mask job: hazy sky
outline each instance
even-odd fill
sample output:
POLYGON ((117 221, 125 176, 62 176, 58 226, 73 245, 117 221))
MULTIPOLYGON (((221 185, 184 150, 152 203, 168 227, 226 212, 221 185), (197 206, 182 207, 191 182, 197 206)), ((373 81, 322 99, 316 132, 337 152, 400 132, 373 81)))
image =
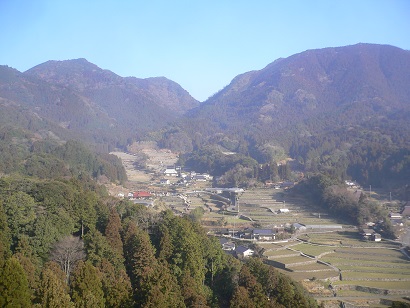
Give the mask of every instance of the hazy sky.
POLYGON ((361 42, 393 45, 405 49, 410 50, 410 0, 328 0, 324 1, 304 0, 253 0, 217 0, 197 1, 117 0, 113 1, 95 0, 0 0, 0 64, 7 65, 23 71, 49 60, 60 60, 84 58, 104 69, 108 69, 121 76, 149 77, 164 76, 178 83, 198 100, 203 101, 230 83, 235 76, 248 71, 261 69, 278 58, 282 58, 310 49, 351 45, 361 42))

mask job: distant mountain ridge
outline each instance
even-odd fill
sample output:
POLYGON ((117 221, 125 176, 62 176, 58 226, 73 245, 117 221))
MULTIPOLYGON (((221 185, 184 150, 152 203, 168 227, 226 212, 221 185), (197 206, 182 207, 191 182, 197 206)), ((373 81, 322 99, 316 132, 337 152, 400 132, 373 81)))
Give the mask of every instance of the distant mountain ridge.
POLYGON ((157 130, 178 118, 186 111, 199 105, 198 101, 191 97, 188 92, 176 83, 163 77, 142 79, 131 77, 123 78, 108 70, 104 70, 84 59, 62 61, 50 61, 36 66, 23 73, 6 66, 0 66, 0 100, 2 109, 9 108, 10 104, 17 106, 24 106, 27 110, 27 117, 32 117, 32 121, 46 121, 67 130, 67 134, 76 135, 80 139, 97 143, 104 143, 113 146, 126 146, 128 138, 136 138, 152 130, 157 130))
POLYGON ((87 93, 94 94, 105 89, 119 87, 121 90, 129 95, 137 94, 142 96, 146 100, 153 100, 158 105, 178 114, 183 114, 188 110, 199 105, 198 101, 191 97, 187 91, 183 89, 180 85, 164 77, 154 77, 143 79, 132 77, 121 77, 108 70, 104 70, 82 58, 78 59, 61 61, 48 61, 44 63, 27 70, 24 74, 37 77, 50 83, 72 88, 83 93, 87 93))
POLYGON ((282 59, 278 59, 260 70, 248 72, 235 77, 229 85, 202 104, 188 113, 186 121, 192 121, 187 125, 194 126, 205 118, 210 129, 204 129, 202 124, 196 130, 191 127, 187 131, 199 131, 205 139, 216 133, 250 135, 263 135, 267 132, 278 134, 291 130, 298 134, 307 135, 316 134, 324 128, 331 129, 361 124, 372 119, 379 119, 398 112, 408 112, 410 99, 410 52, 388 45, 359 44, 351 46, 310 50, 282 59), (327 127, 325 121, 332 120, 332 127, 327 127))
POLYGON ((223 142, 229 151, 237 151, 239 147, 269 143, 278 145, 289 151, 295 139, 323 134, 331 130, 349 130, 366 125, 370 128, 388 122, 390 127, 398 125, 397 131, 401 134, 410 130, 406 122, 410 109, 410 52, 389 45, 358 44, 350 46, 310 50, 282 59, 278 59, 260 70, 247 72, 235 77, 229 85, 201 104, 193 98, 180 85, 163 77, 149 78, 121 77, 108 70, 104 70, 84 59, 45 62, 23 73, 6 66, 0 66, 0 103, 4 116, 1 124, 13 117, 15 125, 24 116, 24 126, 45 127, 52 131, 60 130, 57 135, 76 136, 80 139, 114 146, 124 146, 134 139, 161 138, 160 144, 181 151, 189 151, 201 145, 223 142), (156 132, 148 137, 148 132, 156 132))

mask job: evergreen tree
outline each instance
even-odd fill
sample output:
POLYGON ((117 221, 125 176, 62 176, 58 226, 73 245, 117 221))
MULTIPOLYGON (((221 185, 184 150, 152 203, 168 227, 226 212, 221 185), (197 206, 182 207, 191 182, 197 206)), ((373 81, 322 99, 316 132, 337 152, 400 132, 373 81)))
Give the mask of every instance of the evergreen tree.
POLYGON ((267 307, 268 303, 268 297, 264 294, 262 285, 257 281, 256 277, 252 275, 249 269, 246 265, 243 265, 239 275, 239 286, 245 287, 248 292, 249 296, 254 304, 255 307, 267 307))
POLYGON ((135 223, 131 222, 128 226, 124 239, 124 243, 126 264, 127 271, 129 274, 134 293, 135 300, 138 306, 143 307, 183 307, 183 300, 180 289, 177 283, 175 276, 171 274, 166 262, 160 263, 155 257, 155 249, 152 245, 149 238, 148 233, 136 227, 135 223))
POLYGON ((4 264, 4 262, 11 254, 10 248, 11 244, 11 235, 9 227, 8 228, 7 218, 6 214, 4 210, 2 201, 0 199, 0 268, 2 268, 4 264))
POLYGON ((116 270, 112 264, 106 259, 102 259, 99 268, 102 275, 102 285, 106 302, 106 307, 130 307, 133 305, 132 298, 132 289, 130 280, 126 273, 124 269, 116 270))
POLYGON ((71 287, 72 299, 76 307, 81 308, 97 308, 104 307, 105 305, 104 293, 102 288, 101 275, 99 271, 89 262, 80 261, 77 265, 74 271, 72 276, 71 287))
POLYGON ((31 307, 31 292, 29 288, 28 282, 23 268, 20 264, 17 258, 11 256, 5 263, 3 267, 0 272, 0 307, 31 307))
POLYGON ((35 201, 31 196, 24 192, 20 191, 14 193, 4 202, 4 206, 8 221, 8 225, 11 231, 14 246, 16 245, 20 237, 25 234, 29 234, 32 230, 34 222, 36 218, 35 211, 35 201))
POLYGON ((122 228, 121 224, 121 220, 118 213, 115 208, 112 208, 109 216, 107 225, 105 229, 105 235, 107 239, 108 242, 113 249, 119 256, 123 256, 123 243, 121 237, 122 228))
POLYGON ((157 261, 155 257, 155 250, 151 244, 147 233, 136 227, 135 223, 131 222, 129 223, 125 236, 125 251, 126 267, 133 289, 136 302, 141 305, 146 301, 153 277, 157 266, 157 261))
POLYGON ((29 287, 33 290, 37 289, 39 272, 39 262, 37 258, 33 255, 32 249, 29 243, 29 238, 26 236, 22 236, 19 242, 15 252, 14 257, 18 259, 25 272, 29 285, 29 287))
POLYGON ((70 308, 75 306, 71 301, 71 299, 67 291, 67 286, 64 280, 64 273, 57 267, 53 268, 48 266, 43 269, 41 274, 40 285, 37 292, 37 299, 39 303, 41 308, 56 308, 65 307, 70 308), (61 273, 63 277, 59 276, 59 272, 61 273))
POLYGON ((103 259, 108 260, 117 269, 124 268, 123 261, 124 263, 124 258, 116 251, 113 248, 108 242, 108 239, 99 232, 98 230, 94 229, 86 234, 84 238, 85 248, 87 254, 87 258, 94 266, 99 267, 103 259))
POLYGON ((255 305, 250 297, 248 290, 244 287, 242 286, 238 286, 235 290, 230 305, 231 308, 253 308, 256 306, 255 305))

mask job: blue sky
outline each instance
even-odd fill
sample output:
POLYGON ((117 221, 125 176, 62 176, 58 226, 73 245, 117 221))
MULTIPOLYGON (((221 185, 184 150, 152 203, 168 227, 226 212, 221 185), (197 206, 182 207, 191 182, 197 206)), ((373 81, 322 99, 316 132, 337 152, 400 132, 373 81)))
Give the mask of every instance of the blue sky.
POLYGON ((0 0, 0 32, 1 38, 0 63, 23 71, 49 60, 62 60, 84 58, 104 69, 108 69, 121 76, 134 76, 140 78, 164 76, 178 83, 198 100, 203 101, 230 83, 235 76, 248 71, 261 69, 278 58, 283 58, 310 49, 368 43, 387 44, 410 50, 410 0, 341 0, 337 1, 293 0, 263 0, 259 1, 225 0, 190 1, 126 0, 107 1, 101 0, 0 0))

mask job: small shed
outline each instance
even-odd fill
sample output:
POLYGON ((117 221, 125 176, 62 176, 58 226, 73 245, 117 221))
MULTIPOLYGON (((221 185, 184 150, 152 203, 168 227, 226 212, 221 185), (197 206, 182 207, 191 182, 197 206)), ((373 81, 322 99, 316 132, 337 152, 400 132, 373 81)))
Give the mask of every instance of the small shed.
POLYGON ((381 235, 378 233, 373 233, 371 237, 372 240, 377 242, 381 241, 381 235))

